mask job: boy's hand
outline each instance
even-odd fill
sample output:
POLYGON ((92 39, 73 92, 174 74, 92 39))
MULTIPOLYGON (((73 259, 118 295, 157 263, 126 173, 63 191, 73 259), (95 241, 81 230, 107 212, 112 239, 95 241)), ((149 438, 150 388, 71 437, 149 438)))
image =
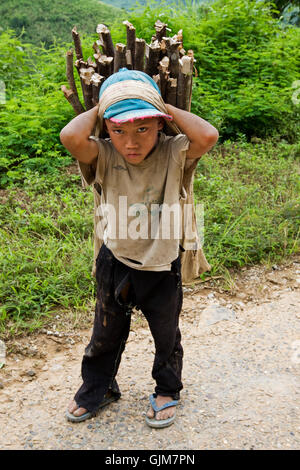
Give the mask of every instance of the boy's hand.
POLYGON ((186 153, 186 157, 191 159, 198 158, 209 151, 214 146, 218 140, 219 134, 216 128, 206 121, 198 116, 189 112, 180 109, 168 104, 166 104, 167 109, 169 114, 173 116, 174 122, 179 128, 188 138, 190 142, 190 146, 186 153))

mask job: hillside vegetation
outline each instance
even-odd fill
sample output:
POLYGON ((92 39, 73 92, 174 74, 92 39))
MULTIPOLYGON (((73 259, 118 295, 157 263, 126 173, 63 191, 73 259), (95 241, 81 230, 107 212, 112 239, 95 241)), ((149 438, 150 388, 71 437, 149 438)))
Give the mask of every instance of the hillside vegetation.
POLYGON ((104 23, 110 25, 117 18, 121 17, 123 13, 121 9, 117 7, 103 3, 97 0, 52 0, 50 3, 46 0, 6 0, 0 4, 1 27, 0 30, 13 29, 19 35, 24 31, 22 35, 22 42, 29 42, 38 45, 44 44, 46 48, 57 41, 72 42, 71 30, 75 24, 82 33, 92 34, 95 30, 97 23, 104 23))

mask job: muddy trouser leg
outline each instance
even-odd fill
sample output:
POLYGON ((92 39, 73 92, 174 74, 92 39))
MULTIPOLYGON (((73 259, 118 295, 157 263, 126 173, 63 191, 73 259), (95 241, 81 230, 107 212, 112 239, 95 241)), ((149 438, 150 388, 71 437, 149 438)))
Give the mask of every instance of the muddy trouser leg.
POLYGON ((118 397, 121 396, 119 388, 115 379, 128 336, 130 328, 130 312, 126 305, 122 305, 115 300, 114 275, 115 259, 103 244, 96 262, 97 294, 93 332, 90 342, 86 348, 82 361, 82 368, 81 368, 83 383, 74 398, 78 406, 86 409, 92 412, 96 411, 98 407, 103 400, 105 394, 110 391, 118 397))
POLYGON ((145 316, 148 322, 155 344, 155 357, 152 372, 152 376, 156 382, 155 393, 164 396, 171 396, 175 400, 180 398, 180 391, 183 387, 181 379, 182 368, 183 350, 181 343, 181 335, 179 327, 179 316, 182 306, 182 294, 181 271, 180 259, 176 259, 172 264, 172 271, 156 272, 155 273, 145 272, 139 277, 133 278, 134 288, 137 298, 137 303, 145 316))

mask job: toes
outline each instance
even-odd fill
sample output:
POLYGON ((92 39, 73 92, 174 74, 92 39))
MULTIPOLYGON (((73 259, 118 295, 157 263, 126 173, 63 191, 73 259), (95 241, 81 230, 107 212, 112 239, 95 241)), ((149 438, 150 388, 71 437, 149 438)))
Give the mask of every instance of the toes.
POLYGON ((158 420, 162 420, 167 419, 173 416, 175 412, 174 408, 169 408, 165 410, 163 410, 161 411, 156 414, 156 419, 158 420))
POLYGON ((154 412, 152 408, 149 408, 148 412, 147 413, 147 417, 149 417, 151 419, 155 418, 154 417, 154 412))
POLYGON ((69 405, 68 410, 70 413, 77 417, 82 415, 88 411, 84 408, 79 408, 75 401, 72 401, 69 405))
POLYGON ((68 409, 68 410, 70 413, 74 413, 74 411, 78 409, 78 406, 75 401, 73 401, 69 404, 68 409))
POLYGON ((77 417, 82 415, 86 413, 87 411, 86 409, 82 408, 77 408, 73 413, 74 416, 78 416, 77 417))

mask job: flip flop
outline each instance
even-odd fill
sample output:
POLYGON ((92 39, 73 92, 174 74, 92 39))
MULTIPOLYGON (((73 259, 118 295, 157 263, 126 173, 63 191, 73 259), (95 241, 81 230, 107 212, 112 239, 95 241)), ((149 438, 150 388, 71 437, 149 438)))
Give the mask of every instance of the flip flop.
POLYGON ((116 395, 113 394, 107 397, 106 395, 105 395, 103 400, 95 411, 91 412, 87 412, 80 416, 75 416, 67 410, 66 411, 65 415, 68 420, 72 422, 81 422, 96 416, 96 415, 100 409, 113 402, 119 399, 120 397, 116 395))
POLYGON ((155 399, 157 395, 155 394, 151 394, 149 398, 150 400, 151 405, 155 413, 153 418, 149 418, 147 415, 145 418, 146 422, 150 427, 157 428, 162 428, 170 426, 174 421, 175 420, 176 412, 173 413, 175 414, 171 417, 163 420, 157 420, 155 419, 156 413, 162 410, 172 406, 176 406, 178 404, 178 400, 173 400, 169 402, 168 402, 160 407, 157 406, 155 399))

